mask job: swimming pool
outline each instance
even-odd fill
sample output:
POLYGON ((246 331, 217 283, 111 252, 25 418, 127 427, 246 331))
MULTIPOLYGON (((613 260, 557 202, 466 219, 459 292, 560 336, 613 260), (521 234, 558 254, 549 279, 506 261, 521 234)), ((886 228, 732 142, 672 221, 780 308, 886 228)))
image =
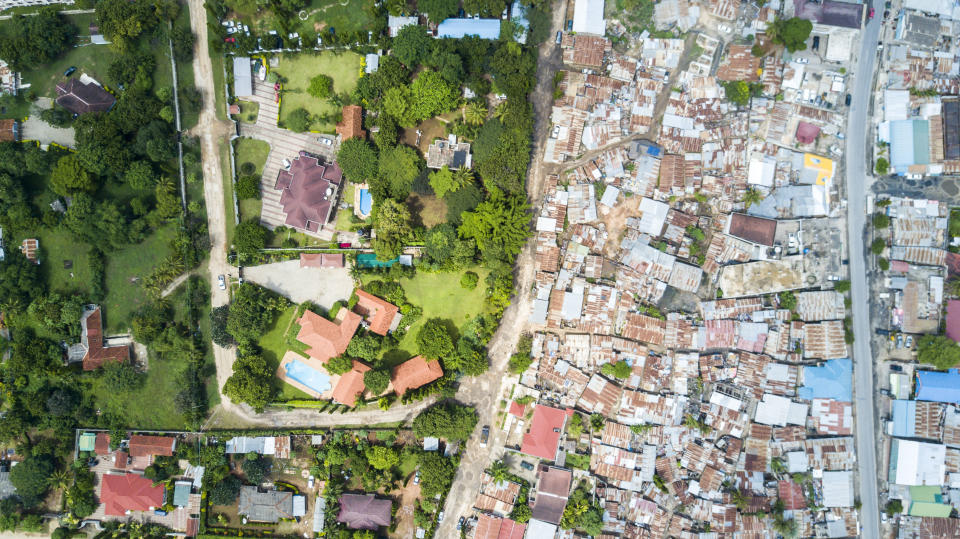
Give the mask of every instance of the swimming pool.
POLYGON ((364 215, 370 215, 372 208, 372 197, 368 189, 360 189, 359 196, 359 208, 360 212, 364 215))
POLYGON ((331 387, 329 375, 317 370, 298 360, 294 360, 287 363, 285 367, 286 377, 311 389, 319 394, 327 392, 331 387))

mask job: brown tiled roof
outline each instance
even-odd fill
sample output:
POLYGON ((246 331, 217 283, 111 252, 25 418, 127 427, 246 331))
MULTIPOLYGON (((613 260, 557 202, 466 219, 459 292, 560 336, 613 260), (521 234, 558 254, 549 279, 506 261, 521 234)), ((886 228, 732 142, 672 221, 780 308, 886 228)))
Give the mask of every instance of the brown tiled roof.
POLYGON ((331 358, 344 353, 355 332, 361 321, 361 317, 347 309, 343 308, 337 313, 336 322, 332 322, 307 309, 297 321, 301 327, 296 339, 311 347, 306 351, 311 357, 325 363, 331 358))
POLYGON ((99 85, 92 83, 85 84, 75 77, 64 83, 58 83, 56 89, 58 96, 55 102, 73 114, 82 114, 90 112, 104 112, 110 110, 116 102, 116 98, 99 85))
POLYGON ((332 397, 335 401, 348 406, 353 406, 356 402, 358 396, 362 394, 365 389, 364 378, 364 373, 370 370, 370 367, 358 361, 354 360, 352 369, 341 376, 333 392, 332 397))
POLYGON ((293 161, 289 169, 279 171, 274 188, 281 191, 280 203, 286 216, 285 224, 302 230, 317 231, 328 222, 337 198, 337 191, 342 181, 342 170, 334 163, 322 165, 317 158, 303 152, 293 161))
POLYGON ((343 108, 342 115, 342 120, 336 126, 336 133, 341 136, 343 141, 353 138, 365 139, 366 133, 362 128, 362 107, 355 105, 348 105, 343 108))
POLYGON ((392 382, 394 389, 398 395, 403 395, 407 390, 418 388, 433 381, 438 379, 443 376, 443 371, 438 361, 429 361, 419 355, 402 363, 394 368, 392 374, 392 382))
POLYGON ((730 221, 729 234, 736 237, 758 244, 768 246, 773 246, 777 224, 776 220, 768 219, 737 213, 733 213, 730 217, 730 221))
POLYGON ((176 440, 175 438, 166 436, 155 436, 135 435, 130 438, 128 446, 130 456, 134 457, 155 456, 172 456, 176 440))
POLYGON ((362 316, 366 318, 370 325, 369 330, 382 336, 388 333, 393 323, 395 317, 399 311, 398 307, 380 298, 358 289, 356 292, 358 300, 354 309, 362 316))
POLYGON ((344 267, 344 255, 340 253, 300 253, 300 267, 336 268, 340 268, 344 267))
POLYGON ((98 455, 105 455, 110 453, 110 435, 102 432, 97 434, 95 440, 95 447, 94 452, 98 455))
POLYGON ((364 529, 375 530, 383 526, 389 526, 391 519, 391 501, 387 499, 378 499, 372 494, 363 495, 353 494, 345 494, 340 497, 340 511, 337 520, 352 529, 364 529))
POLYGON ((0 119, 0 142, 12 142, 17 140, 17 121, 13 119, 0 119))
POLYGON ((104 347, 101 315, 99 306, 92 311, 87 312, 81 322, 83 326, 83 340, 87 350, 82 360, 83 370, 88 371, 97 369, 107 362, 124 362, 129 361, 129 345, 104 347))

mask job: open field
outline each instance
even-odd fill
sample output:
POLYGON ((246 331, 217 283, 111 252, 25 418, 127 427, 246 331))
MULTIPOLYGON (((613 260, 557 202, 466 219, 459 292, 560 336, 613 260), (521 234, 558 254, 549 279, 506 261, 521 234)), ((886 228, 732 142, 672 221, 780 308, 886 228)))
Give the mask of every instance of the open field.
POLYGON ((323 121, 319 116, 336 116, 340 109, 328 101, 315 98, 306 93, 312 77, 322 74, 329 76, 333 79, 333 88, 335 93, 352 92, 361 73, 362 57, 357 54, 350 52, 335 54, 331 52, 323 52, 317 55, 297 54, 286 54, 281 56, 279 66, 273 70, 284 80, 280 114, 280 123, 285 124, 292 111, 303 107, 315 118, 310 127, 311 131, 326 132, 333 132, 335 122, 323 121))
MULTIPOLYGON (((313 0, 301 11, 307 15, 303 21, 299 17, 290 22, 297 24, 289 30, 298 32, 304 39, 304 45, 315 42, 314 36, 321 32, 327 32, 331 27, 339 33, 354 32, 368 28, 372 22, 370 11, 373 5, 373 0, 313 0)), ((231 10, 230 18, 241 20, 253 29, 263 32, 278 28, 277 17, 272 11, 258 9, 260 5, 249 0, 230 0, 225 3, 231 10)))
POLYGON ((156 360, 150 360, 146 380, 142 388, 135 391, 120 393, 113 391, 106 386, 102 377, 83 377, 92 381, 89 391, 84 392, 92 397, 97 409, 115 416, 123 418, 126 425, 147 429, 179 429, 184 427, 183 417, 176 409, 173 398, 179 391, 178 376, 184 366, 183 362, 156 360), (148 401, 150 406, 144 406, 148 401))
POLYGON ((77 242, 70 232, 60 229, 48 229, 44 228, 38 235, 40 242, 42 260, 41 271, 51 290, 56 291, 75 291, 89 295, 92 276, 89 264, 89 246, 83 243, 77 242), (72 267, 65 267, 68 261, 72 267))
POLYGON ((122 249, 107 253, 106 272, 106 298, 104 302, 105 327, 108 333, 117 333, 124 332, 128 326, 131 314, 141 307, 148 299, 148 294, 138 281, 149 275, 170 252, 169 244, 176 234, 175 224, 168 224, 158 229, 142 243, 127 246, 122 249))

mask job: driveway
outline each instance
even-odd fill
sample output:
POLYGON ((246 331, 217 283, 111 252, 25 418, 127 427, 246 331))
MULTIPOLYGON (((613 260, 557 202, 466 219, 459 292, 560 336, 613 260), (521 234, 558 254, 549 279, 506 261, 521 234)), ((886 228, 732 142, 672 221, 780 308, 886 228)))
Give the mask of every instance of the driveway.
POLYGON ((37 140, 43 148, 54 142, 64 147, 75 148, 75 136, 73 127, 65 128, 61 128, 55 127, 41 120, 38 115, 31 115, 23 124, 23 140, 37 140))
POLYGON ((305 301, 310 301, 325 309, 329 309, 338 300, 347 301, 352 293, 354 285, 347 268, 320 268, 300 267, 299 260, 287 261, 243 268, 244 279, 279 293, 299 304, 305 301))

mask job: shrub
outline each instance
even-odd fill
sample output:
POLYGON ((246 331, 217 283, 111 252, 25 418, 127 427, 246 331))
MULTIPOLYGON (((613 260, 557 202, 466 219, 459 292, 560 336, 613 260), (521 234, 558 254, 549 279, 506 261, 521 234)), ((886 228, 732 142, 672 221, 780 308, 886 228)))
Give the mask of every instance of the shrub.
POLYGON ((236 189, 237 197, 241 199, 249 199, 253 198, 257 199, 261 198, 260 183, 260 179, 251 173, 251 174, 243 176, 238 180, 236 189))
POLYGON ((469 290, 475 289, 478 283, 479 279, 478 274, 469 270, 468 272, 464 273, 460 280, 460 284, 462 288, 469 290))
POLYGON ((255 173, 255 165, 251 162, 245 162, 240 165, 240 170, 242 174, 249 175, 255 173))

